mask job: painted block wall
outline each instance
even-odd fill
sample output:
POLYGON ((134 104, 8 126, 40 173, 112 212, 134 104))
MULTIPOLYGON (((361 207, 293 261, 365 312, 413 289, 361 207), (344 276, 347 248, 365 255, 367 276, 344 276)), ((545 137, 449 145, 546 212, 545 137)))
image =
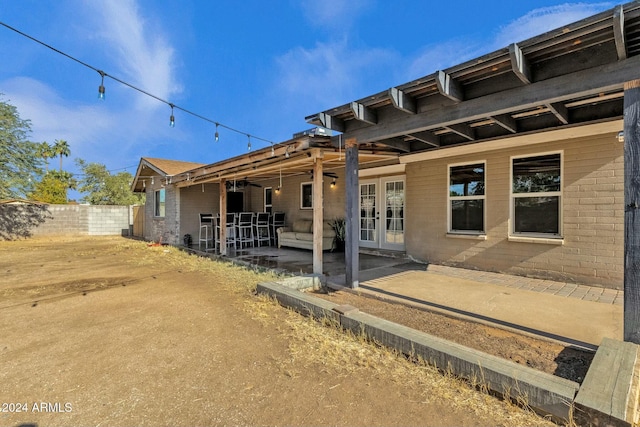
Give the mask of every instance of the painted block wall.
POLYGON ((39 205, 38 212, 38 218, 34 220, 34 210, 27 205, 17 204, 0 205, 0 217, 4 218, 3 223, 0 227, 0 235, 6 238, 61 234, 94 235, 129 235, 131 219, 129 206, 68 205, 39 205))
POLYGON ((406 165, 407 185, 406 203, 407 215, 406 252, 415 258, 428 262, 596 285, 619 289, 623 287, 624 217, 624 177, 623 144, 616 142, 615 134, 561 141, 411 163, 406 165), (536 243, 509 240, 510 218, 510 180, 511 156, 533 155, 554 151, 563 151, 562 198, 562 215, 563 245, 536 243), (448 208, 448 164, 480 162, 486 161, 485 179, 486 183, 486 240, 455 238, 448 234, 447 212, 448 208))

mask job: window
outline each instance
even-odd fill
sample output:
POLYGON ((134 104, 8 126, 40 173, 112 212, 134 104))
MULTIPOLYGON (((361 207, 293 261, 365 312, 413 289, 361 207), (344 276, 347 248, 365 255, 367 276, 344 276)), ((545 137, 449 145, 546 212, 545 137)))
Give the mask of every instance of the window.
POLYGON ((313 185, 310 181, 306 183, 301 183, 301 209, 313 209, 313 185))
POLYGON ((272 213, 272 187, 265 187, 264 192, 264 212, 272 213))
POLYGON ((474 163, 476 164, 457 165, 449 167, 449 232, 456 233, 484 233, 485 229, 484 224, 485 188, 485 163, 474 163))
POLYGON ((154 192, 154 204, 155 202, 154 216, 159 217, 164 217, 165 215, 165 189, 161 189, 154 192))
POLYGON ((528 157, 512 158, 512 221, 513 225, 512 232, 516 234, 545 235, 561 236, 561 153, 555 153, 528 157))

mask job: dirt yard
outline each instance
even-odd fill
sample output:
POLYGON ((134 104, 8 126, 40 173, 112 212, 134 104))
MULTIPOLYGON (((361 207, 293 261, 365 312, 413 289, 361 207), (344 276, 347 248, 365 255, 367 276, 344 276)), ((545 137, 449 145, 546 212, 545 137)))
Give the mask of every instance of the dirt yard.
POLYGON ((553 425, 531 413, 478 391, 427 366, 418 366, 392 353, 301 316, 254 294, 255 284, 274 277, 187 254, 170 247, 150 247, 142 242, 113 237, 97 238, 62 237, 0 243, 0 425, 76 426, 179 425, 350 425, 498 426, 553 425))

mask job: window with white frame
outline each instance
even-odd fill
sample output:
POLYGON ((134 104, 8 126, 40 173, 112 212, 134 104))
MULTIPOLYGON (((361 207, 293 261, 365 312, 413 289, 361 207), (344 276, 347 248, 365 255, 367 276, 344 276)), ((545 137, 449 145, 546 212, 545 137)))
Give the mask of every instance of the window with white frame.
POLYGON ((154 191, 154 217, 165 217, 165 188, 154 191))
POLYGON ((561 153, 551 153, 532 156, 512 158, 512 233, 545 237, 557 237, 561 235, 561 189, 562 157, 561 153))
POLYGON ((272 197, 273 196, 272 187, 265 187, 264 190, 264 212, 272 213, 272 197))
POLYGON ((485 232, 485 162, 449 166, 449 232, 454 233, 476 233, 480 234, 485 232))
POLYGON ((301 196, 300 205, 301 209, 313 209, 313 183, 309 182, 302 182, 301 185, 301 193, 300 191, 301 196))

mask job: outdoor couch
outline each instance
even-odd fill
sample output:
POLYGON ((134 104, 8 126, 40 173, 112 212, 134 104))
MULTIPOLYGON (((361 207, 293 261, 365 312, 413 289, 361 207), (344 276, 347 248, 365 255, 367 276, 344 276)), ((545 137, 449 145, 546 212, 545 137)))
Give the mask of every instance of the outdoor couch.
MULTIPOLYGON (((294 221, 291 227, 282 227, 277 229, 278 237, 278 247, 291 247, 310 250, 313 250, 313 220, 299 219, 294 221)), ((323 250, 329 250, 333 249, 334 245, 335 232, 329 221, 323 221, 323 233, 322 246, 323 250)))

